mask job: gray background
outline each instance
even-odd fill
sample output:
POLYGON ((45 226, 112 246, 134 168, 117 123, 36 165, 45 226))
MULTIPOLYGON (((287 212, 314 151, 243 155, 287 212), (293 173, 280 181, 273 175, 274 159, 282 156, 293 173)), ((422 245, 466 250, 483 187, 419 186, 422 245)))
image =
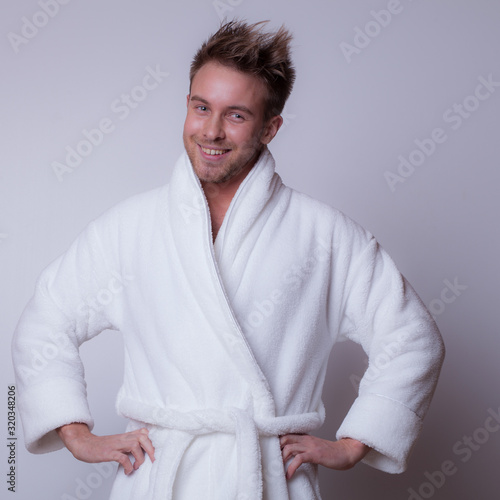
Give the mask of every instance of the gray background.
MULTIPOLYGON (((2 1, 0 23, 2 154, 0 177, 0 224, 1 330, 3 337, 1 372, 5 416, 7 412, 7 386, 14 382, 10 356, 10 337, 42 269, 64 250, 89 221, 123 198, 165 183, 182 148, 181 138, 190 59, 199 45, 219 25, 219 14, 256 21, 270 18, 272 28, 284 23, 295 33, 294 56, 299 78, 285 111, 286 124, 270 146, 285 183, 337 207, 374 233, 424 300, 434 311, 447 347, 447 357, 438 389, 407 472, 393 477, 361 465, 348 472, 321 470, 324 499, 484 499, 497 498, 500 431, 483 429, 490 411, 499 412, 498 265, 499 243, 498 218, 500 86, 481 102, 471 98, 481 77, 500 82, 500 4, 494 0, 307 1, 297 2, 258 0, 119 1, 71 0, 45 19, 38 1, 2 1), (93 129, 107 116, 115 127, 74 170, 57 179, 52 162, 64 162, 67 146, 75 147, 83 138, 82 131, 93 129), (418 140, 428 138, 439 127, 447 137, 391 190, 384 173, 397 172, 399 154, 408 159, 418 140), (147 67, 157 67, 170 74, 125 116, 112 110, 112 103, 141 83, 147 67), (341 48, 361 41, 365 28, 371 34, 365 47, 346 57, 341 48), (374 14, 389 7, 398 11, 383 28, 376 24, 374 14), (45 25, 19 43, 25 18, 45 25), (440 298, 447 281, 460 284, 461 290, 443 292, 448 304, 440 298), (459 121, 454 103, 465 104, 471 111, 459 121), (444 466, 453 469, 452 475, 433 474, 444 466)), ((107 498, 111 482, 92 466, 75 460, 66 450, 43 456, 29 455, 19 441, 17 449, 17 499, 107 498)), ((107 332, 81 348, 86 364, 91 406, 99 434, 119 432, 125 424, 114 412, 114 398, 121 379, 121 348, 119 334, 107 332)), ((320 435, 332 438, 355 396, 355 381, 367 366, 356 345, 342 344, 334 351, 325 394, 328 416, 320 435)), ((7 453, 0 459, 2 478, 7 471, 7 453)), ((1 497, 7 499, 6 484, 2 481, 1 497)))

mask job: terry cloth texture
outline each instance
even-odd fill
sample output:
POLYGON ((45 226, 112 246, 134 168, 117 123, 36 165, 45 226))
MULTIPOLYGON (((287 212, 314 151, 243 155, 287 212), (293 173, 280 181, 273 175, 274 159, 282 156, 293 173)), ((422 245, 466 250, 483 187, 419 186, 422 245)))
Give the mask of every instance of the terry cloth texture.
POLYGON ((339 211, 286 187, 275 172, 274 161, 267 148, 237 191, 213 245, 207 200, 186 154, 181 155, 168 185, 125 201, 91 223, 66 253, 44 270, 33 297, 19 323, 12 346, 27 449, 38 454, 63 447, 54 429, 70 422, 94 423, 87 404, 83 367, 78 352, 79 346, 105 329, 118 329, 124 337, 125 355, 124 381, 117 398, 117 411, 129 419, 129 430, 147 426, 156 449, 156 462, 147 461, 129 477, 119 469, 111 496, 112 500, 217 499, 320 499, 316 467, 304 463, 290 482, 285 479, 278 435, 310 432, 321 426, 325 416, 321 398, 329 353, 336 342, 350 339, 362 345, 369 358, 369 369, 361 381, 358 396, 336 436, 356 438, 373 448, 363 461, 386 472, 403 472, 431 399, 443 360, 443 343, 434 322, 417 295, 373 236, 339 211))

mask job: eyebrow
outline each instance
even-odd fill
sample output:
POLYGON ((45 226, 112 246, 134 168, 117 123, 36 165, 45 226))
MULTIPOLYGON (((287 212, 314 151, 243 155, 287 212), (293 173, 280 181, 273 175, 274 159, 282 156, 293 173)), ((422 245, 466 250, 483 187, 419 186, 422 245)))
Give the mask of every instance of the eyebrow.
MULTIPOLYGON (((255 116, 253 112, 250 109, 243 105, 232 105, 227 107, 227 109, 232 110, 236 110, 241 111, 248 114, 253 117, 255 116)), ((205 99, 199 96, 195 95, 190 97, 191 102, 192 101, 198 101, 204 104, 210 105, 209 104, 209 102, 205 99)))

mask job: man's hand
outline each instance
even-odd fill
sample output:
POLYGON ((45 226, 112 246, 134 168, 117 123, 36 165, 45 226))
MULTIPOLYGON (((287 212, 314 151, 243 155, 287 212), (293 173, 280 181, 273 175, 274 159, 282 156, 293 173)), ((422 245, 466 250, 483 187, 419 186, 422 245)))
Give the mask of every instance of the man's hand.
POLYGON ((148 430, 144 428, 130 432, 121 434, 106 436, 97 436, 91 433, 87 425, 80 423, 73 423, 56 429, 59 436, 73 456, 79 460, 90 463, 115 461, 123 466, 125 474, 129 474, 140 467, 145 460, 145 451, 152 461, 154 461, 154 448, 152 443, 148 436, 148 430), (134 457, 135 461, 132 465, 129 455, 134 457))
POLYGON ((350 438, 346 438, 336 441, 330 441, 318 438, 313 436, 300 434, 288 434, 280 437, 280 442, 284 464, 290 457, 294 457, 287 470, 286 479, 291 478, 299 466, 303 463, 312 463, 321 465, 338 470, 346 470, 351 468, 363 458, 371 448, 360 442, 350 438))

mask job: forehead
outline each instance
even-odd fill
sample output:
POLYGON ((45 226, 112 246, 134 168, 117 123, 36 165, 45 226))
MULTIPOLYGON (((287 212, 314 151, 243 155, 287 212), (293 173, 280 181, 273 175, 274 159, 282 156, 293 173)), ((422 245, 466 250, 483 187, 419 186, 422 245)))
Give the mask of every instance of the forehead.
POLYGON ((266 94, 265 84, 254 75, 247 74, 217 63, 211 62, 201 67, 192 80, 190 95, 202 98, 214 106, 229 107, 241 105, 245 106, 251 109, 263 108, 266 94))

